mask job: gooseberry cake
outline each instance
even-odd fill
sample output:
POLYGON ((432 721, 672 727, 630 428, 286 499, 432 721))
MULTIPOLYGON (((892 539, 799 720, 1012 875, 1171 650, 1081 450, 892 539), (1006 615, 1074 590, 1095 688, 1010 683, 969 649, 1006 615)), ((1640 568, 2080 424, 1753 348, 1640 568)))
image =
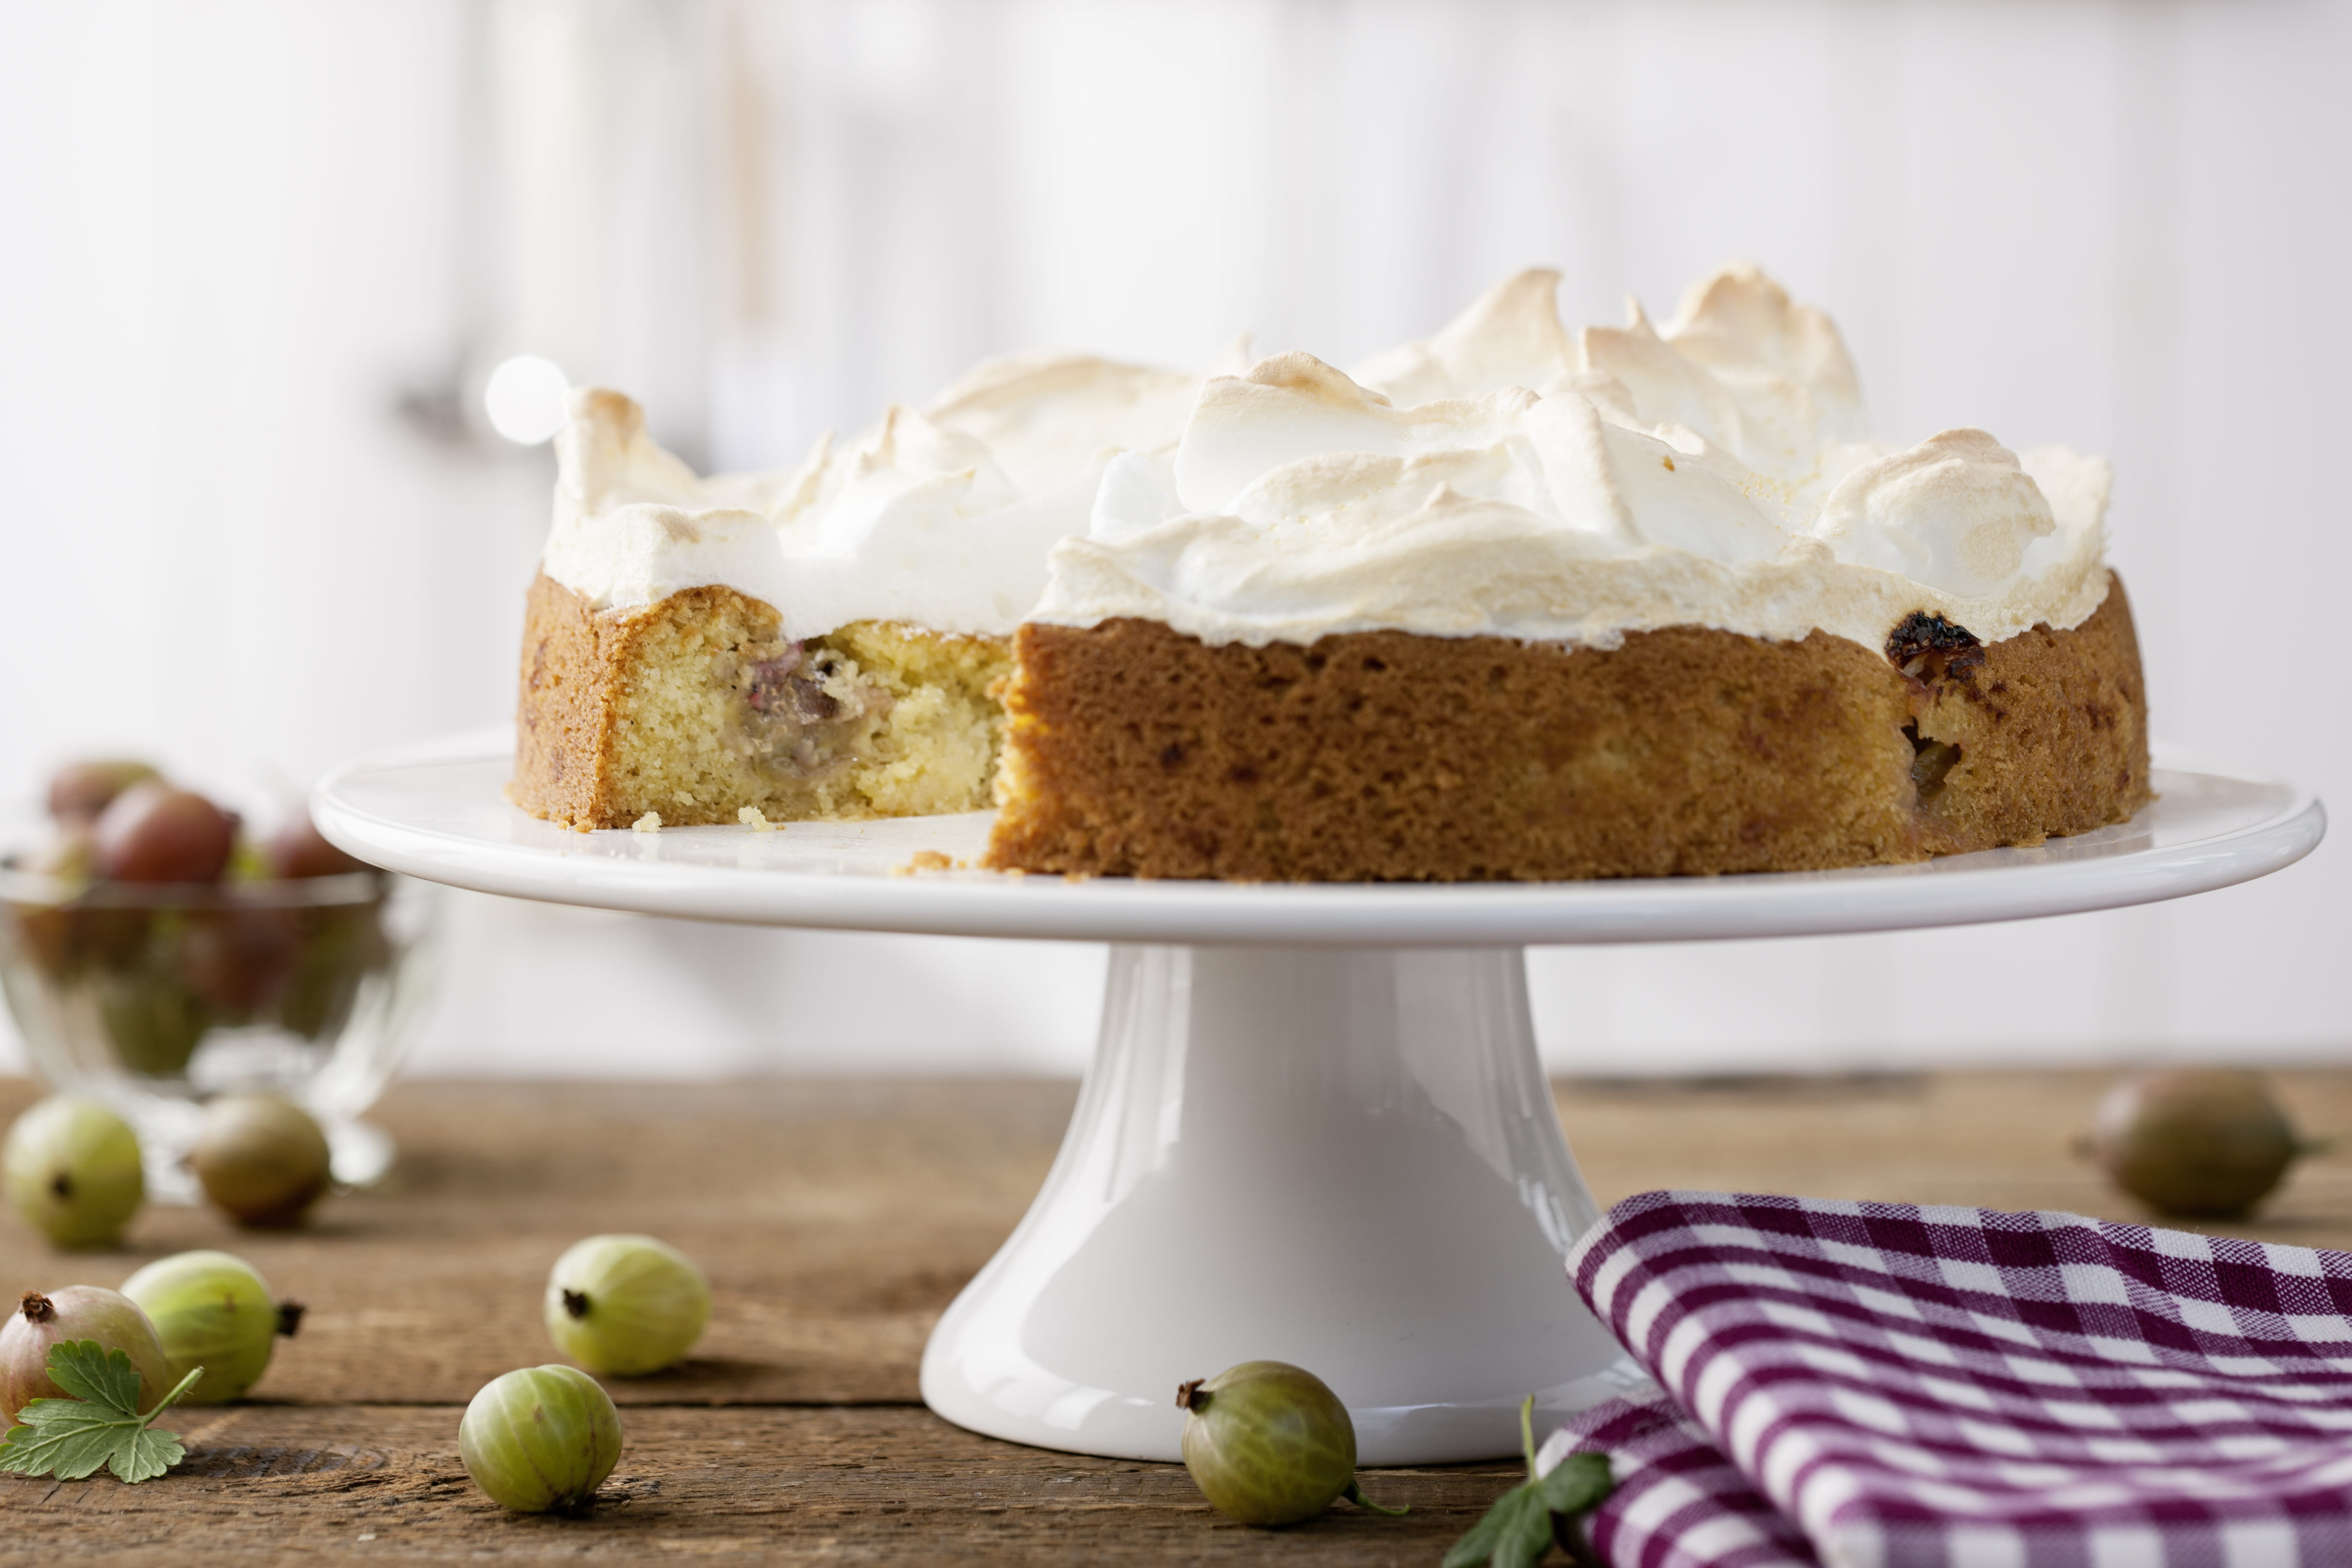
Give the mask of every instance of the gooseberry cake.
POLYGON ((648 436, 642 409, 615 391, 578 390, 559 438, 554 522, 526 605, 512 799, 536 815, 574 828, 873 817, 965 811, 990 804, 1003 713, 990 689, 1010 669, 1009 634, 1039 595, 1051 543, 1085 524, 1101 471, 1115 452, 1171 447, 1202 378, 1076 357, 1028 357, 989 362, 941 394, 926 411, 894 407, 876 428, 837 450, 828 439, 791 474, 702 478, 648 436))
POLYGON ((1567 331, 1549 272, 1513 278, 1439 333, 1346 373, 1298 353, 1205 384, 1170 464, 1122 457, 1106 468, 1087 531, 1054 547, 1044 597, 1017 633, 991 867, 1034 872, 1250 879, 1540 879, 1793 870, 1905 861, 2081 832, 2126 818, 2150 798, 2141 667, 2127 599, 2103 556, 2108 466, 2059 446, 2012 452, 1979 429, 1948 430, 1907 447, 1874 441, 1840 333, 1755 269, 1730 268, 1693 288, 1674 321, 1567 331))

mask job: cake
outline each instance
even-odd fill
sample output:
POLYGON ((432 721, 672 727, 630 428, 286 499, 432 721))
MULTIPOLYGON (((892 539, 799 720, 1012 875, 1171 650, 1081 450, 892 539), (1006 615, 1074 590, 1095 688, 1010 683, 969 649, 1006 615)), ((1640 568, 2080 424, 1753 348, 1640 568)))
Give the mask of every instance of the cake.
POLYGON ((2127 818, 2150 798, 2140 662, 2127 598, 2103 558, 2108 466, 2059 446, 2011 452, 1981 430, 1947 430, 1906 448, 1874 440, 1837 329, 1751 268, 1727 268, 1694 288, 1672 322, 1568 331, 1558 318, 1552 273, 1511 279, 1437 334, 1344 373, 1304 354, 1283 354, 1204 385, 1171 463, 1123 456, 1106 468, 1087 531, 1055 546, 1043 597, 1017 633, 991 867, 1032 872, 1276 880, 1548 879, 1793 870, 1895 863, 2082 832, 2127 818))
POLYGON ((827 438, 792 473, 702 478, 652 439, 637 405, 609 389, 575 390, 559 438, 554 522, 526 603, 511 799, 535 815, 573 828, 877 817, 975 810, 990 804, 1003 713, 990 691, 1010 668, 1009 634, 1040 594, 1050 545, 1085 524, 1103 468, 1113 453, 1171 447, 1202 382, 1199 376, 1064 356, 993 360, 948 388, 923 412, 895 406, 874 429, 837 450, 827 438))

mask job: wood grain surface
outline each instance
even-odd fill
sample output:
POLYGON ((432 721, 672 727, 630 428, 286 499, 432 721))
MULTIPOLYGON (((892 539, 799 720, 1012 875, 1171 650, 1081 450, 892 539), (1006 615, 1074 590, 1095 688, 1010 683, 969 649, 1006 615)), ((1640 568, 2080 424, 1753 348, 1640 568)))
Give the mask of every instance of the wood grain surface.
MULTIPOLYGON (((1310 1525, 1275 1533, 1237 1528, 1207 1510, 1179 1467, 1076 1458, 972 1436, 921 1409, 915 1383, 921 1343, 938 1312, 1009 1232, 1046 1171, 1076 1091, 1064 1082, 774 1081, 696 1087, 441 1081, 401 1085, 377 1116, 404 1147, 398 1175, 380 1190, 334 1197, 304 1230, 239 1233, 209 1211, 150 1206, 121 1251, 61 1255, 0 1215, 0 1290, 120 1281, 148 1258, 199 1245, 235 1249, 311 1311, 249 1401, 179 1418, 191 1458, 166 1479, 139 1487, 0 1477, 0 1531, 14 1549, 135 1563, 216 1550, 238 1562, 721 1555, 786 1561, 1431 1563, 1514 1478, 1508 1465, 1375 1472, 1367 1489, 1413 1507, 1404 1521, 1339 1510, 1310 1525), (508 1517, 473 1489, 456 1457, 457 1415, 478 1386, 505 1370, 553 1359, 538 1315, 546 1269, 572 1239, 613 1229, 655 1231, 698 1257, 714 1281, 713 1323, 695 1360, 670 1374, 612 1383, 629 1445, 596 1510, 583 1521, 508 1517)), ((2013 1073, 1850 1079, 1563 1082, 1558 1100, 1586 1175, 1604 1203, 1653 1186, 1715 1187, 2142 1215, 2071 1152, 2105 1075, 2013 1073)), ((2242 1233, 2315 1246, 2352 1247, 2352 1159, 2318 1157, 2242 1233)), ((2352 1073, 2299 1072, 2273 1079, 2304 1131, 2319 1137, 2352 1131, 2352 1073)), ((11 1116, 36 1093, 28 1083, 0 1079, 0 1116, 11 1116)))

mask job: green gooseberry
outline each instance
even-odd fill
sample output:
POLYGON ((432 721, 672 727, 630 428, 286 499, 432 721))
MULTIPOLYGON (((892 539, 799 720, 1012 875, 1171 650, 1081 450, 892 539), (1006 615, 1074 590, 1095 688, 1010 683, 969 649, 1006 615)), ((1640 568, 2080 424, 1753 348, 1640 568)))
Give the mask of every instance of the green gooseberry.
MULTIPOLYGON (((124 966, 104 968, 94 977, 92 991, 99 1021, 113 1048, 114 1058, 124 1070, 142 1077, 170 1079, 184 1076, 193 1057, 215 1021, 204 997, 190 989, 166 963, 159 963, 152 953, 124 966)), ((187 926, 184 919, 173 914, 159 928, 163 948, 175 947, 187 926)), ((87 910, 92 918, 126 914, 143 920, 146 911, 87 910)))
POLYGON ((145 1196, 141 1152, 135 1133, 122 1119, 96 1100, 62 1094, 40 1101, 19 1116, 9 1131, 0 1159, 7 1197, 19 1215, 57 1246, 70 1247, 105 1247, 115 1243, 145 1196))
POLYGON ((200 1367, 204 1375, 184 1399, 190 1404, 216 1404, 237 1398, 257 1382, 269 1364, 277 1337, 295 1334, 304 1310, 300 1302, 277 1302, 262 1277, 246 1261, 224 1251, 198 1250, 177 1254, 146 1265, 124 1282, 121 1291, 145 1310, 159 1336, 173 1381, 200 1367))
POLYGON ((1212 1379, 1189 1381, 1179 1387, 1177 1404, 1188 1412, 1181 1436, 1182 1459, 1197 1486, 1213 1508, 1246 1524, 1267 1526, 1290 1523, 1319 1514, 1340 1497, 1380 1513, 1398 1513, 1368 1501, 1355 1482, 1356 1440, 1349 1413, 1331 1389, 1314 1374, 1294 1365, 1269 1360, 1237 1363, 1212 1379))
POLYGON ((520 1512, 581 1511, 614 1468, 622 1451, 622 1435, 613 1400, 594 1380, 569 1365, 550 1364, 507 1373, 483 1387, 471 1400, 459 1426, 459 1452, 469 1475, 495 1502, 520 1512))
POLYGON ((702 1334, 711 1310, 709 1286, 700 1269, 678 1249, 648 1236, 607 1235, 588 1237, 565 1251, 551 1272, 544 1300, 544 1318, 550 1336, 561 1352, 598 1373, 634 1377, 659 1371, 684 1359, 702 1334))

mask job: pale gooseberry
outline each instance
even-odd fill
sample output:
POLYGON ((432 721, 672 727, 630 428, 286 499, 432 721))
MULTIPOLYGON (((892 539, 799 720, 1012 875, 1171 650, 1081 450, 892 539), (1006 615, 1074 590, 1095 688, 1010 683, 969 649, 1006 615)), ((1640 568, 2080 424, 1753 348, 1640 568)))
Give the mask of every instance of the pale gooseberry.
POLYGON ((124 1282, 121 1292, 144 1310, 157 1332, 173 1380, 200 1367, 204 1374, 184 1399, 190 1404, 216 1404, 237 1398, 259 1380, 270 1363, 277 1338, 295 1333, 304 1310, 299 1302, 275 1300, 264 1279, 246 1261, 222 1250, 198 1250, 177 1254, 147 1265, 124 1282))
POLYGON ((550 1275, 542 1307, 547 1329, 558 1351, 595 1373, 625 1376, 644 1375, 675 1364, 690 1352, 707 1324, 710 1310, 709 1288, 700 1269, 678 1249, 648 1236, 607 1235, 589 1237, 572 1246, 560 1258, 550 1275))
POLYGON ((141 1149, 131 1127, 103 1104, 84 1097, 62 1095, 44 1100, 25 1111, 10 1128, 0 1161, 9 1202, 27 1223, 61 1247, 103 1247, 116 1242, 144 1197, 141 1149))
POLYGON ((579 1511, 614 1467, 622 1450, 622 1436, 614 1403, 595 1380, 570 1366, 551 1364, 507 1373, 483 1387, 472 1399, 459 1425, 459 1453, 470 1476, 495 1502, 520 1512, 579 1511))

